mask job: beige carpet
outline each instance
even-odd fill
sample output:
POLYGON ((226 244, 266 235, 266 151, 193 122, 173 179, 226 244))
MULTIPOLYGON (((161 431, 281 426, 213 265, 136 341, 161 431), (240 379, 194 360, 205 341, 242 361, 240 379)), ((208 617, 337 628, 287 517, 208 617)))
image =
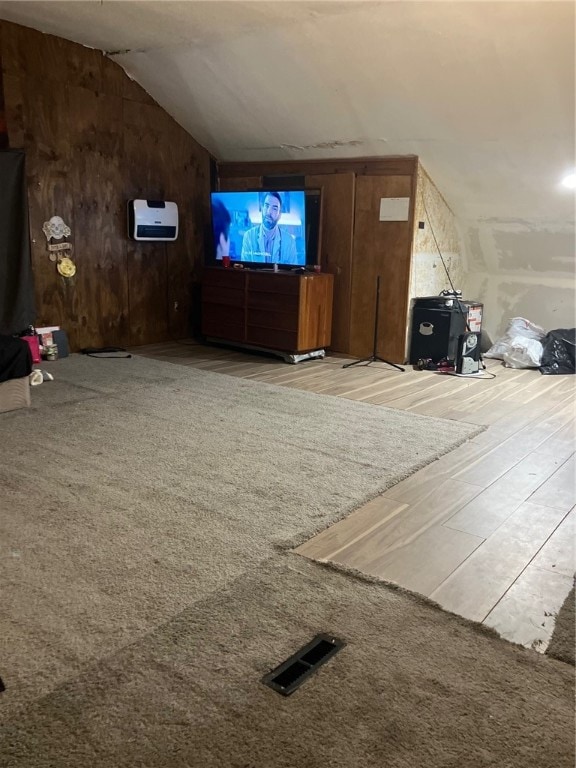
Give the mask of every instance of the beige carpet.
POLYGON ((126 645, 249 570, 281 547, 297 543, 477 432, 477 427, 205 372, 144 358, 96 359, 76 355, 51 364, 55 379, 33 390, 33 409, 3 415, 1 425, 0 482, 4 490, 0 503, 3 555, 0 559, 0 673, 9 688, 0 699, 0 708, 50 692, 59 682, 78 674, 85 664, 126 645))
POLYGON ((510 643, 403 593, 357 580, 291 554, 274 556, 216 594, 190 608, 135 643, 116 652, 6 720, 0 732, 0 749, 6 768, 223 768, 573 768, 572 667, 510 643), (288 699, 263 686, 259 678, 320 631, 326 631, 346 640, 347 646, 288 699))
POLYGON ((566 662, 575 666, 576 645, 575 608, 575 588, 573 587, 560 609, 555 621, 554 631, 546 652, 549 656, 566 662))
POLYGON ((56 381, 33 391, 33 409, 2 416, 0 527, 0 673, 8 689, 0 695, 0 753, 3 765, 21 768, 219 766, 275 768, 279 766, 411 766, 556 766, 571 766, 570 715, 571 667, 511 645, 410 596, 305 561, 285 550, 474 434, 478 427, 198 371, 150 360, 97 360, 75 356, 52 365, 56 381), (312 681, 286 701, 260 684, 259 677, 322 629, 342 636, 349 645, 312 681))

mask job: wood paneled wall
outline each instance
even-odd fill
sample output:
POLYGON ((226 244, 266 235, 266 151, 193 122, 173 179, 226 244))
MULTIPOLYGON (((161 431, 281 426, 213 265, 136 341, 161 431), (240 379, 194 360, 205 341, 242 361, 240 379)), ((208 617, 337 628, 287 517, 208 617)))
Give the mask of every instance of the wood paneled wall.
POLYGON ((321 214, 323 219, 321 229, 320 260, 323 269, 334 275, 332 326, 332 349, 346 353, 352 348, 350 335, 352 326, 351 317, 352 263, 351 255, 352 251, 354 219, 355 179, 354 173, 349 173, 306 175, 306 187, 322 190, 321 214))
POLYGON ((4 96, 3 77, 2 64, 1 47, 0 50, 0 150, 8 149, 9 145, 6 118, 4 96))
POLYGON ((359 357, 369 356, 373 352, 377 280, 380 276, 380 290, 378 310, 377 355, 396 363, 404 361, 408 320, 409 290, 413 225, 411 213, 407 221, 389 222, 379 222, 380 202, 381 198, 412 198, 413 178, 405 175, 387 175, 383 176, 359 176, 356 181, 356 191, 352 272, 351 315, 353 319, 351 330, 351 346, 359 357))
POLYGON ((218 169, 219 183, 222 190, 260 188, 263 184, 263 177, 304 176, 306 188, 322 188, 321 264, 324 270, 334 274, 334 303, 331 349, 358 357, 368 357, 373 351, 376 285, 377 277, 381 277, 377 354, 392 362, 401 363, 406 359, 406 333, 409 317, 409 289, 413 231, 414 201, 418 164, 417 156, 393 156, 381 158, 365 158, 345 160, 317 160, 247 163, 221 163, 218 169), (379 222, 380 198, 407 197, 411 199, 408 220, 401 222, 379 222))
POLYGON ((38 313, 37 325, 58 324, 67 331, 72 350, 87 346, 143 344, 190 335, 192 283, 198 278, 204 258, 204 239, 209 218, 210 155, 113 62, 100 52, 2 20, 0 24, 0 55, 3 71, 5 109, 10 146, 26 150, 33 266, 38 313), (127 239, 126 202, 132 198, 174 200, 180 210, 180 235, 176 243, 137 243, 127 239), (70 279, 60 277, 48 255, 42 223, 57 214, 71 227, 76 276, 70 279))

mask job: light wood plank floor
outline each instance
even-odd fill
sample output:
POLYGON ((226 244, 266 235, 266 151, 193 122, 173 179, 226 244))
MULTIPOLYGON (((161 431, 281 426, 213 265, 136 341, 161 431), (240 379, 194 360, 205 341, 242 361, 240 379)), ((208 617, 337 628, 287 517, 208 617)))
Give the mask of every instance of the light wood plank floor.
POLYGON ((499 361, 486 360, 487 370, 496 377, 485 381, 412 370, 409 365, 404 373, 380 363, 343 369, 341 355, 289 366, 280 359, 187 342, 136 347, 135 353, 219 373, 402 409, 416 413, 486 425, 486 431, 393 487, 340 522, 317 535, 296 550, 301 556, 348 566, 426 595, 448 610, 492 627, 508 639, 544 651, 550 639, 555 615, 571 587, 575 566, 574 538, 576 517, 575 450, 575 376, 542 376, 538 371, 505 369, 499 361))

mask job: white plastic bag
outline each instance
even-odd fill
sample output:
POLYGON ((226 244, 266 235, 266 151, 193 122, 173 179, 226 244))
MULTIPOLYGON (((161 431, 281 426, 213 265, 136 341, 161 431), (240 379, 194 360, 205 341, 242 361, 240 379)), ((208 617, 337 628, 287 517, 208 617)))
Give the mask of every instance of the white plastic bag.
POLYGON ((517 317, 510 320, 504 336, 497 340, 483 356, 490 358, 502 359, 507 367, 519 368, 540 367, 543 348, 541 341, 545 335, 545 331, 539 326, 524 318, 517 317))
POLYGON ((516 337, 509 343, 509 349, 504 353, 502 358, 506 367, 517 368, 540 367, 543 350, 543 346, 540 340, 523 337, 516 337))

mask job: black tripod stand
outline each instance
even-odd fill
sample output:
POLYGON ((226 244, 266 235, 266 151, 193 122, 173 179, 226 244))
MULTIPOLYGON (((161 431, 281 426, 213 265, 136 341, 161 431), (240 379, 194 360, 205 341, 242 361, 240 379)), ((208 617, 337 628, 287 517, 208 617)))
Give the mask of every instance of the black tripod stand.
POLYGON ((398 365, 384 359, 377 355, 377 344, 378 328, 379 310, 380 288, 380 276, 377 276, 375 314, 373 340, 373 351, 371 356, 366 358, 360 359, 350 363, 345 364, 341 367, 346 368, 364 363, 367 365, 376 361, 384 363, 404 372, 406 370, 398 365))

